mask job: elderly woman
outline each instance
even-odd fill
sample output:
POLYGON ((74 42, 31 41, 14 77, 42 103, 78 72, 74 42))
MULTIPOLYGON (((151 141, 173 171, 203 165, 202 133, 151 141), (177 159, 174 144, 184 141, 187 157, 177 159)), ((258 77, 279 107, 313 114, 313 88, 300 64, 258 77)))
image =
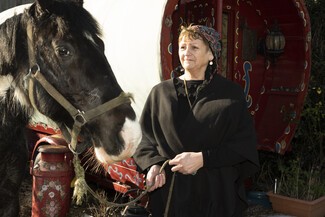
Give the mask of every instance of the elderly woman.
POLYGON ((179 37, 179 58, 182 65, 173 71, 173 75, 180 75, 156 85, 151 91, 146 102, 141 118, 143 133, 143 138, 134 156, 136 162, 141 170, 146 173, 146 184, 150 187, 149 202, 149 208, 154 217, 166 216, 181 217, 219 217, 242 216, 246 207, 245 196, 244 180, 258 170, 259 165, 256 147, 256 139, 252 119, 247 109, 245 97, 242 88, 235 83, 217 74, 217 64, 220 51, 220 35, 212 28, 199 25, 191 25, 182 28, 179 37), (167 165, 163 163, 170 159, 167 165))

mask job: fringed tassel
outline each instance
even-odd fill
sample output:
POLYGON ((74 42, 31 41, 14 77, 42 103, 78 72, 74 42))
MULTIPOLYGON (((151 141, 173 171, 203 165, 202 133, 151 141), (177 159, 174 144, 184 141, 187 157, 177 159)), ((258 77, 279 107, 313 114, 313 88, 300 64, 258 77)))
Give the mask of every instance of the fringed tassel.
POLYGON ((78 155, 74 154, 73 162, 74 166, 75 176, 73 198, 72 196, 73 202, 74 200, 77 205, 81 205, 83 202, 84 198, 87 194, 87 184, 85 178, 85 173, 84 169, 81 165, 78 155))

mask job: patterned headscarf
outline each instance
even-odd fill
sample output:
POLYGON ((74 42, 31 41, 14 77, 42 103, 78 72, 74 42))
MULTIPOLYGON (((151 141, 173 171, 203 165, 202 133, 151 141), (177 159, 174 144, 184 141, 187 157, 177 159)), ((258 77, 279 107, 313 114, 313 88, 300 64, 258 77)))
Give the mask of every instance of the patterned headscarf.
POLYGON ((220 56, 221 47, 220 40, 220 34, 214 29, 213 28, 201 25, 193 25, 188 28, 191 29, 195 32, 196 32, 209 43, 209 46, 215 58, 214 57, 215 64, 216 62, 220 56))

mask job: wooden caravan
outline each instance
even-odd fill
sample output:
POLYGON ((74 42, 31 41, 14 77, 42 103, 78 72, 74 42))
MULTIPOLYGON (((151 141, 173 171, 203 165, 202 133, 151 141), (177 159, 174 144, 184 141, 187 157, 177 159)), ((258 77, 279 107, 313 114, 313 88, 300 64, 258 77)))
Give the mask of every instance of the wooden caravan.
POLYGON ((303 0, 276 0, 272 1, 262 0, 206 0, 202 1, 182 0, 169 0, 166 4, 162 22, 161 41, 161 53, 162 77, 168 80, 171 69, 178 65, 177 49, 177 33, 180 24, 196 23, 212 26, 222 34, 222 56, 220 60, 220 74, 241 84, 246 94, 247 106, 254 118, 258 139, 258 148, 283 154, 290 149, 290 143, 296 129, 307 91, 310 73, 311 51, 310 42, 311 38, 309 16, 303 0), (271 48, 279 48, 279 50, 272 50, 271 48))

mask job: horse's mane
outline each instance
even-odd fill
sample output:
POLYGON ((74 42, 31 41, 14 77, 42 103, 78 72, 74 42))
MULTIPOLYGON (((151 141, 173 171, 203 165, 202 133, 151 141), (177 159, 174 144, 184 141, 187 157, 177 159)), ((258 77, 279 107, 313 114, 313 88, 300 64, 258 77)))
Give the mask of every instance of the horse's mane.
POLYGON ((3 23, 0 26, 0 44, 1 48, 0 53, 0 75, 5 75, 17 71, 17 59, 16 55, 18 54, 22 55, 26 54, 24 51, 23 47, 19 47, 18 41, 23 41, 25 37, 25 34, 22 34, 21 29, 21 14, 12 17, 8 19, 3 23))

